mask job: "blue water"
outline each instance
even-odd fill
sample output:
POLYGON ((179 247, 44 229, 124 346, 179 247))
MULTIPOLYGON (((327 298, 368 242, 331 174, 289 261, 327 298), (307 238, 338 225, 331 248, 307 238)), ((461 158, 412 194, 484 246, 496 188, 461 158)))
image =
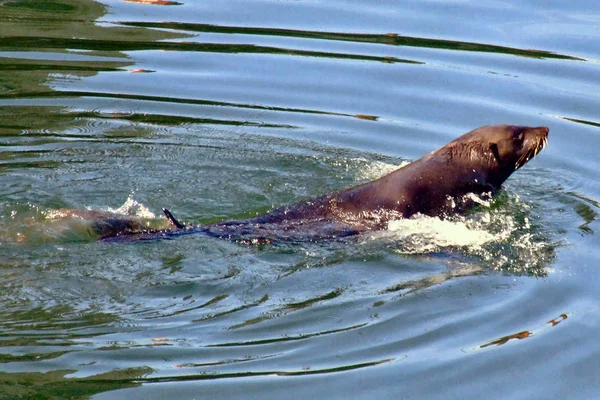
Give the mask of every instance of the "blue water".
POLYGON ((592 0, 555 4, 538 1, 418 2, 162 1, 6 1, 0 7, 0 398, 155 399, 231 398, 584 399, 600 397, 598 267, 599 158, 600 61, 598 53, 600 11, 592 0), (69 209, 109 211, 136 216, 152 226, 162 226, 161 207, 168 207, 180 220, 192 224, 255 216, 285 204, 372 180, 427 153, 478 126, 500 123, 550 127, 549 147, 509 179, 493 203, 452 222, 429 218, 392 222, 388 229, 349 241, 268 246, 250 246, 191 235, 170 240, 139 243, 96 242, 86 222, 69 216, 69 209))

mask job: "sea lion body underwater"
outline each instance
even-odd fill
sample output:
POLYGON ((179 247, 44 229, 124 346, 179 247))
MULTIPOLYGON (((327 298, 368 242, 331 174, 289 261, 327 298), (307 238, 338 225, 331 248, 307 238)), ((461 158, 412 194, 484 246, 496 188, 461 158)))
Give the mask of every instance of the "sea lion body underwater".
POLYGON ((351 188, 334 192, 314 199, 282 207, 263 215, 248 219, 224 221, 207 225, 183 226, 168 210, 163 209, 172 226, 168 229, 155 231, 123 231, 116 228, 113 232, 104 223, 103 239, 111 238, 115 240, 144 240, 165 238, 192 233, 203 233, 210 236, 252 243, 283 241, 319 240, 349 236, 372 230, 385 229, 389 220, 410 217, 416 214, 441 217, 463 212, 473 205, 473 196, 484 197, 493 195, 509 176, 535 156, 546 146, 549 129, 545 127, 530 127, 507 125, 495 125, 481 127, 467 133, 427 155, 376 180, 351 188))

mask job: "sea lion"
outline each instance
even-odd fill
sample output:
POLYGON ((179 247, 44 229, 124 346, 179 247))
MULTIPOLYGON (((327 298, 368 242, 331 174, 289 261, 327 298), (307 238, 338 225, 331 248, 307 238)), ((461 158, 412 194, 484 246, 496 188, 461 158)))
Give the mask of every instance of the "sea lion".
POLYGON ((512 173, 524 165, 547 145, 549 128, 545 127, 529 127, 509 125, 494 125, 481 127, 467 133, 429 154, 374 181, 295 204, 284 206, 266 214, 252 218, 219 222, 207 225, 187 226, 181 223, 167 210, 163 209, 172 227, 158 231, 125 232, 117 230, 103 237, 117 237, 121 239, 157 239, 192 233, 203 233, 210 236, 254 243, 259 243, 283 240, 317 240, 343 237, 385 228, 390 219, 408 218, 416 214, 443 217, 459 212, 463 212, 473 205, 475 197, 491 197, 512 173))

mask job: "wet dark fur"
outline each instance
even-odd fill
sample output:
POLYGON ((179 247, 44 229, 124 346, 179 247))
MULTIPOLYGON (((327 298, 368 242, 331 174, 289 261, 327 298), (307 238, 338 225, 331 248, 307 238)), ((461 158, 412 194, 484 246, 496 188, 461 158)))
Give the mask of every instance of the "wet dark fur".
POLYGON ((536 155, 547 144, 548 128, 542 126, 537 128, 507 125, 497 125, 478 128, 458 138, 439 149, 379 179, 351 188, 331 193, 314 199, 283 207, 255 218, 220 222, 208 225, 184 226, 167 211, 167 215, 173 226, 168 230, 148 232, 114 231, 103 232, 105 237, 117 237, 122 240, 153 239, 191 233, 202 233, 215 237, 252 242, 268 242, 274 240, 315 240, 348 236, 371 230, 384 229, 390 219, 408 218, 418 213, 430 216, 444 216, 463 211, 473 205, 470 193, 480 196, 491 196, 512 173, 536 155))

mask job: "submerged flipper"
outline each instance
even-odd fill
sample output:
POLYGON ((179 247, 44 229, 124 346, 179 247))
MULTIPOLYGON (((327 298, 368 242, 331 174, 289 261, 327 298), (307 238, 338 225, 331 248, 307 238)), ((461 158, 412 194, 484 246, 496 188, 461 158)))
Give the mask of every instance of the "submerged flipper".
POLYGON ((164 213, 167 218, 176 228, 181 229, 185 227, 185 225, 178 221, 171 213, 168 209, 164 208, 162 208, 163 213, 164 213))

